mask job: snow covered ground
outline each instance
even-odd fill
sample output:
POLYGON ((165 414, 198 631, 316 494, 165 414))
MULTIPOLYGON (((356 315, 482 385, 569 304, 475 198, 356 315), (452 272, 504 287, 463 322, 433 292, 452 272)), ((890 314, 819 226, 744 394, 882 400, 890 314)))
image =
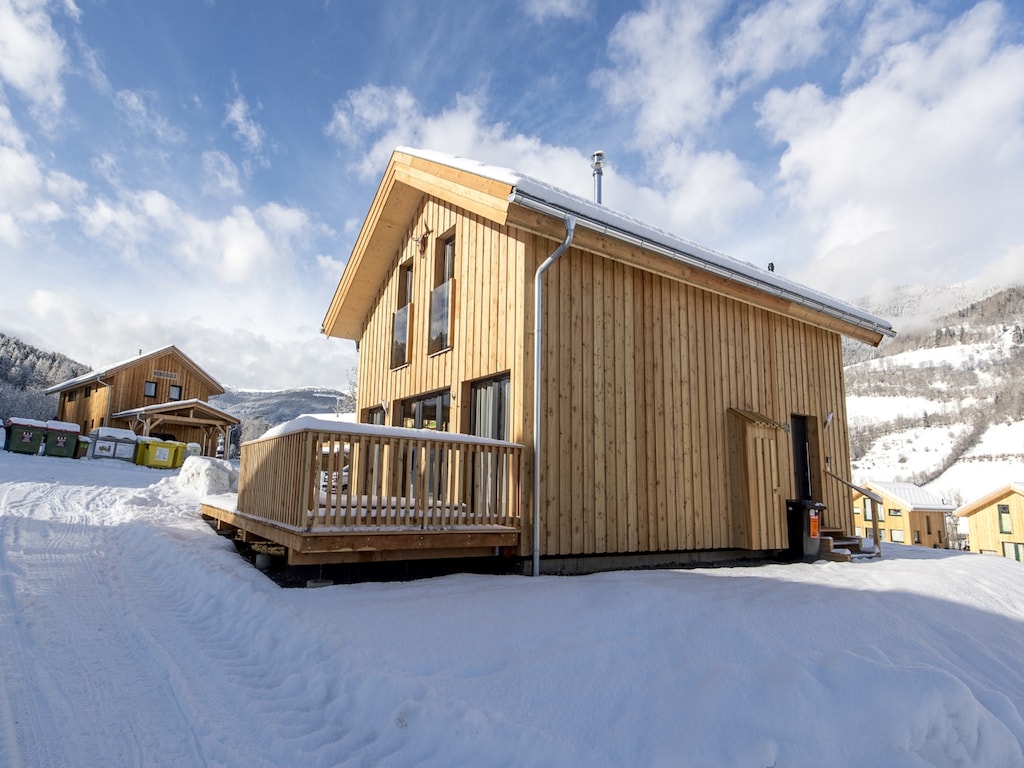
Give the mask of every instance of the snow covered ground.
POLYGON ((254 569, 198 518, 198 497, 227 490, 211 459, 178 472, 142 468, 112 460, 75 460, 0 453, 0 766, 23 766, 615 766, 952 766, 1021 767, 1024 756, 1024 567, 1001 558, 887 544, 883 561, 692 570, 618 572, 576 578, 462 575, 412 582, 285 590, 254 569))

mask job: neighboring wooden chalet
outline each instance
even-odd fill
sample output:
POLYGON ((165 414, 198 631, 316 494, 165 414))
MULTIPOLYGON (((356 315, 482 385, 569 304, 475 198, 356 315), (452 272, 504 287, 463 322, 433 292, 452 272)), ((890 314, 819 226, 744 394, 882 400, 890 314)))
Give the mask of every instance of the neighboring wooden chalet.
MULTIPOLYGON (((678 562, 774 552, 788 548, 786 499, 823 501, 822 528, 851 533, 855 524, 846 485, 851 476, 841 347, 843 336, 874 345, 895 332, 887 322, 780 276, 714 252, 512 171, 429 152, 401 148, 392 155, 325 318, 324 334, 355 341, 360 352, 358 403, 360 422, 481 437, 507 445, 516 472, 490 475, 470 465, 441 481, 478 487, 459 498, 472 508, 482 487, 500 489, 491 497, 509 505, 501 521, 517 536, 497 549, 552 571, 644 562, 678 562)), ((365 473, 388 474, 374 458, 364 470, 351 461, 351 483, 370 500, 389 491, 365 473)), ((240 484, 238 515, 266 524, 280 513, 270 503, 245 494, 240 484)), ((377 540, 360 548, 339 537, 335 560, 384 557, 377 540)), ((428 450, 409 462, 396 447, 392 469, 400 476, 434 463, 428 450)), ((313 506, 312 490, 296 504, 313 506)), ((338 438, 348 446, 359 436, 338 438)))
MULTIPOLYGON (((955 511, 955 506, 944 501, 940 496, 911 483, 870 481, 863 485, 863 489, 872 491, 882 498, 883 502, 878 509, 879 540, 891 542, 949 549, 950 544, 945 526, 947 515, 955 511)), ((870 499, 861 492, 856 490, 851 494, 854 506, 855 536, 872 537, 873 514, 870 499)))
POLYGON ((1013 482, 957 509, 956 513, 958 517, 967 519, 969 527, 969 539, 971 550, 978 552, 999 555, 1024 562, 1024 482, 1013 482))
POLYGON ((220 442, 227 446, 230 429, 239 419, 209 404, 209 397, 225 393, 223 387, 186 355, 172 345, 90 372, 47 389, 44 394, 60 394, 57 420, 80 424, 83 435, 103 426, 129 429, 140 435, 157 437, 200 445, 204 455, 214 455, 220 442))

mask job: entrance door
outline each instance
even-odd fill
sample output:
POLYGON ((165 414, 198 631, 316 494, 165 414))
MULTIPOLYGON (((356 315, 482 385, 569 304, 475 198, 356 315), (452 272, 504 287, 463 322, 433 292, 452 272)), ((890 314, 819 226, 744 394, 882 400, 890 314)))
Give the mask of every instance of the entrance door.
POLYGON ((794 414, 791 418, 791 432, 793 448, 794 486, 794 498, 800 500, 811 500, 814 494, 810 439, 808 417, 794 414))

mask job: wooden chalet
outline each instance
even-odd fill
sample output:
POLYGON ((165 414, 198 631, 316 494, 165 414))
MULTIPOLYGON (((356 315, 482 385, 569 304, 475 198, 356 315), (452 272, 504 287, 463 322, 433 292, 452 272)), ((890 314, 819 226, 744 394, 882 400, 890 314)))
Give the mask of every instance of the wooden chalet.
POLYGON ((224 393, 224 388, 175 346, 171 345, 79 376, 45 390, 45 394, 59 394, 57 420, 80 424, 83 435, 101 426, 133 430, 136 434, 200 445, 204 455, 214 455, 219 444, 228 445, 230 428, 240 420, 206 402, 213 396, 224 393))
POLYGON ((1012 482, 956 509, 957 517, 967 519, 969 528, 969 540, 972 551, 988 554, 994 554, 1024 562, 1024 482, 1012 482))
POLYGON ((323 334, 355 341, 360 354, 358 385, 359 421, 378 428, 374 437, 310 429, 301 448, 283 449, 283 434, 244 445, 237 510, 203 512, 249 533, 306 548, 308 561, 450 556, 463 547, 533 560, 534 573, 759 556, 788 549, 787 499, 824 503, 820 524, 825 531, 852 533, 854 522, 848 487, 850 466, 841 344, 844 336, 875 346, 894 331, 886 321, 764 270, 722 255, 520 174, 433 152, 399 148, 390 160, 323 322, 323 334), (404 497, 417 480, 430 499, 460 505, 461 514, 427 525, 423 514, 407 519, 404 534, 386 528, 386 516, 355 532, 367 512, 331 513, 404 497), (331 439, 354 448, 348 461, 349 496, 316 507, 324 465, 320 446, 331 439), (473 443, 447 442, 442 463, 440 437, 448 441, 484 439, 501 455, 483 463, 473 443), (386 428, 415 429, 419 443, 404 446, 386 428), (262 473, 272 467, 276 481, 246 475, 258 463, 262 473), (295 491, 285 500, 281 477, 294 477, 295 491), (475 539, 463 520, 496 539, 475 539), (299 536, 320 535, 319 549, 299 536))
POLYGON ((854 535, 874 538, 873 528, 877 528, 879 541, 948 549, 950 545, 946 529, 946 516, 954 512, 956 506, 946 502, 939 496, 925 489, 910 483, 871 481, 864 483, 863 488, 852 491, 852 500, 854 507, 854 535), (881 498, 882 504, 874 505, 865 491, 872 492, 881 498))

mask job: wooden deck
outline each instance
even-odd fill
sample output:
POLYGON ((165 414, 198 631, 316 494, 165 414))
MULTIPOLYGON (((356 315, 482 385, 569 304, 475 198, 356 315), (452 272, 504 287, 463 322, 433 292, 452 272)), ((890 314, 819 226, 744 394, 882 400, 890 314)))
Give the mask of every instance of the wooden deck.
POLYGON ((435 558, 499 556, 516 552, 522 536, 519 498, 521 446, 463 435, 352 424, 333 426, 312 422, 312 426, 244 443, 242 449, 237 504, 234 510, 203 502, 201 513, 219 529, 238 531, 243 541, 269 541, 286 548, 290 564, 338 563, 435 558))

